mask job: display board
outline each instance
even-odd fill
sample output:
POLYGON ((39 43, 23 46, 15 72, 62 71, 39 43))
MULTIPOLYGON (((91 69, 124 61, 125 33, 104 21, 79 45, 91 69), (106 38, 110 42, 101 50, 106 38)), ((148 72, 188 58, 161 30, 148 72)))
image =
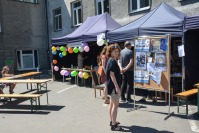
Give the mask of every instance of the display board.
POLYGON ((158 91, 162 91, 169 92, 170 88, 170 35, 167 35, 163 36, 150 36, 136 37, 134 40, 134 87, 137 88, 150 89, 158 91))

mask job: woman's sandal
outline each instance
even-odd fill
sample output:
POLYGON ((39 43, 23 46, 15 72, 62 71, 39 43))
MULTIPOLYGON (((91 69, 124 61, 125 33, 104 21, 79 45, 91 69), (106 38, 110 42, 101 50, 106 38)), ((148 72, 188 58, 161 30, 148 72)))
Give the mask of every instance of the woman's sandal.
POLYGON ((111 128, 112 131, 122 131, 123 129, 124 128, 120 127, 116 124, 117 125, 112 125, 111 128))
MULTIPOLYGON (((121 123, 117 121, 116 124, 117 125, 119 125, 121 123)), ((112 126, 112 121, 110 121, 110 126, 112 126)))

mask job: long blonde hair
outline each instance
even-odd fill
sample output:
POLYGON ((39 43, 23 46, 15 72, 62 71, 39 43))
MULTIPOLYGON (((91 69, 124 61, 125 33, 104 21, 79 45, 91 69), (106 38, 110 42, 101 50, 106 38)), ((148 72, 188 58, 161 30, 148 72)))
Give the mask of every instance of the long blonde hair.
POLYGON ((1 73, 4 74, 5 74, 5 72, 9 70, 9 67, 8 66, 4 66, 2 69, 1 73))

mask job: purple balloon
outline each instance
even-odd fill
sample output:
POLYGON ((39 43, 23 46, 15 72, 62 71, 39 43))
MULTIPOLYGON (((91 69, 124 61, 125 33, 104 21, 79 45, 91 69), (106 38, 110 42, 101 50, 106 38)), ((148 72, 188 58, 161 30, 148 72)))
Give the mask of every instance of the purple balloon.
POLYGON ((82 45, 84 47, 89 45, 85 42, 83 42, 82 45))
POLYGON ((66 70, 64 74, 66 76, 70 75, 68 74, 70 73, 66 70))

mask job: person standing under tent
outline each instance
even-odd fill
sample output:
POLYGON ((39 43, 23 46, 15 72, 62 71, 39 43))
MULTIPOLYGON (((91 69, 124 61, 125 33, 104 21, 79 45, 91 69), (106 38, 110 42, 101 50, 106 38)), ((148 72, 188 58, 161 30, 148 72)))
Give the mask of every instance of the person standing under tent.
POLYGON ((134 55, 132 50, 131 49, 131 43, 128 41, 127 40, 124 44, 125 48, 121 51, 120 61, 122 70, 121 69, 122 77, 122 82, 121 91, 122 89, 121 96, 121 102, 126 102, 126 100, 129 102, 133 102, 133 100, 131 98, 131 94, 133 90, 134 71, 133 70, 133 57, 134 55), (125 97, 125 93, 127 94, 126 99, 125 97))
MULTIPOLYGON (((101 75, 100 74, 101 79, 100 77, 101 80, 101 83, 106 84, 106 67, 108 59, 106 55, 107 47, 105 46, 102 50, 102 52, 100 54, 100 58, 99 65, 102 66, 102 71, 103 71, 101 75)), ((109 104, 110 102, 107 95, 107 89, 105 85, 104 90, 104 95, 103 99, 106 100, 104 102, 105 104, 109 104)))
POLYGON ((109 112, 110 118, 110 122, 111 130, 114 131, 119 131, 123 130, 122 127, 118 126, 119 122, 116 121, 117 117, 117 114, 119 105, 119 101, 121 93, 120 85, 121 85, 120 81, 121 81, 120 75, 120 71, 121 71, 119 66, 117 62, 118 58, 119 60, 120 52, 120 48, 118 44, 112 44, 108 46, 106 54, 108 58, 109 57, 106 68, 106 84, 108 92, 108 96, 110 97, 109 112))

